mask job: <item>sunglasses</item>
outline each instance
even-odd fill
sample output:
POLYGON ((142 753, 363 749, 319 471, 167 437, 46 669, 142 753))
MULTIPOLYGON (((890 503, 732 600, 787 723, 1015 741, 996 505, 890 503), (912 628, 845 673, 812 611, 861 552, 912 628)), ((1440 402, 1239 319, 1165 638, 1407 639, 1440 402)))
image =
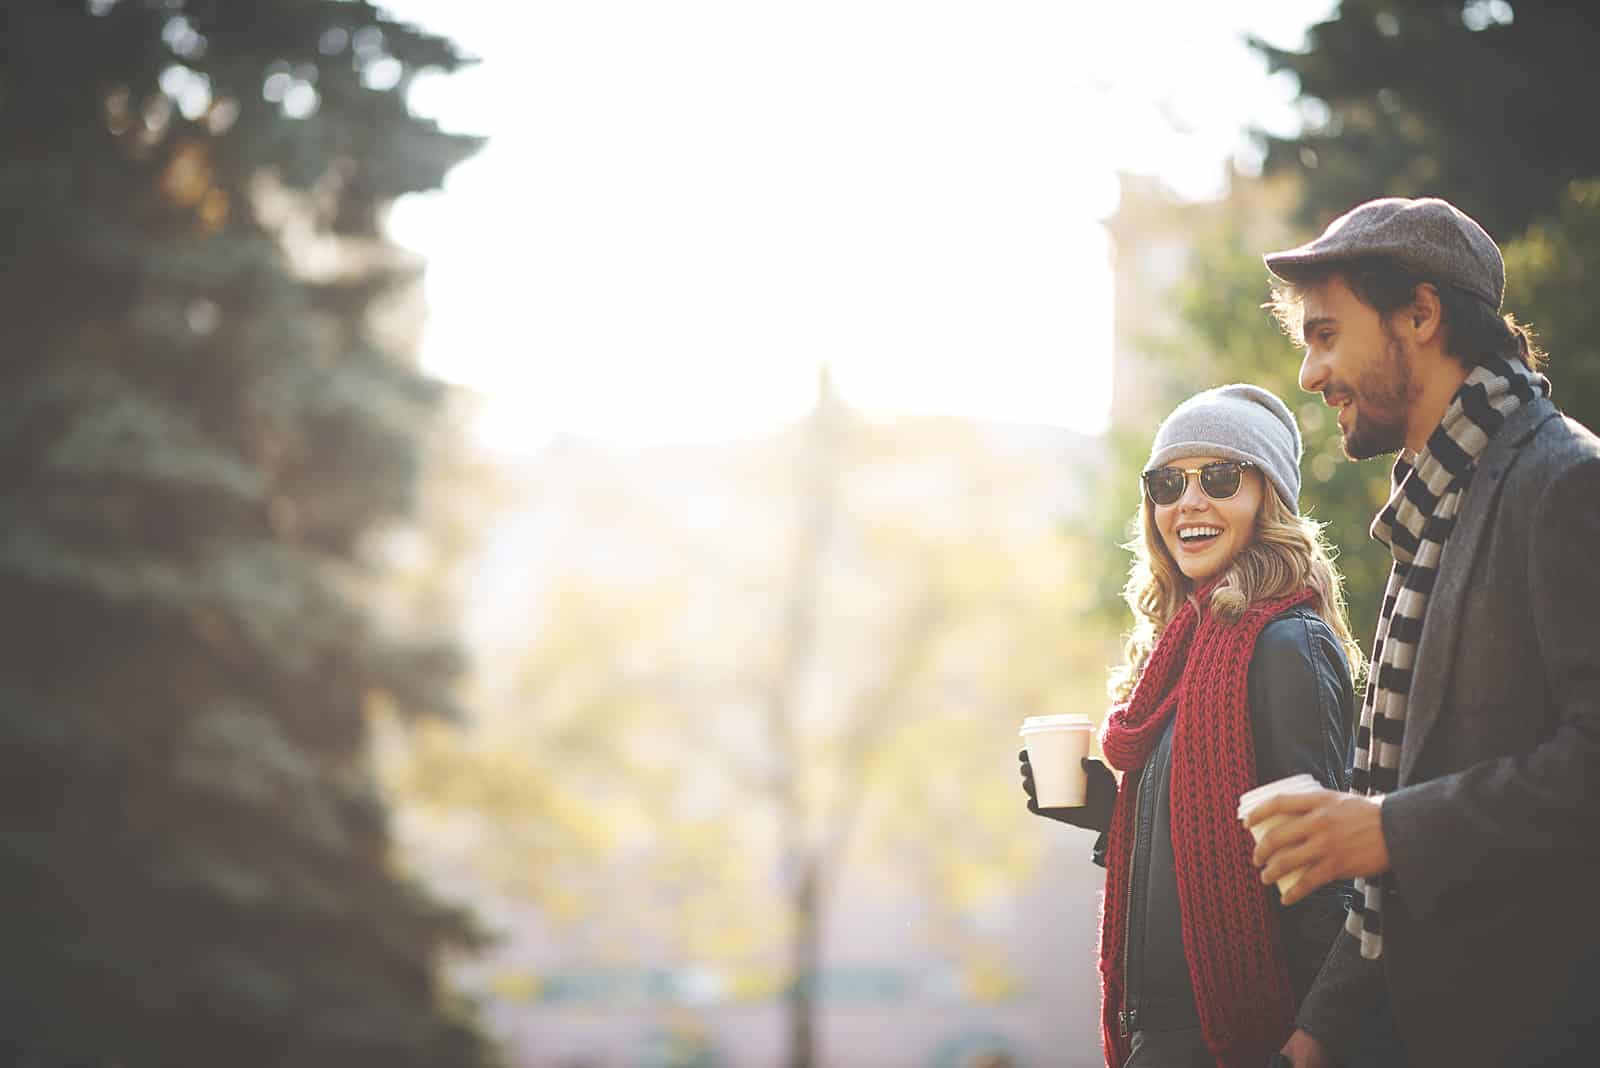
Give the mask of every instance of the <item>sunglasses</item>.
POLYGON ((1159 506, 1172 505, 1183 495, 1189 475, 1196 475, 1203 492, 1212 500, 1225 500, 1234 496, 1241 486, 1244 469, 1256 466, 1248 461, 1221 460, 1208 463, 1198 468, 1186 468, 1166 466, 1143 472, 1141 476, 1146 494, 1152 503, 1159 506))

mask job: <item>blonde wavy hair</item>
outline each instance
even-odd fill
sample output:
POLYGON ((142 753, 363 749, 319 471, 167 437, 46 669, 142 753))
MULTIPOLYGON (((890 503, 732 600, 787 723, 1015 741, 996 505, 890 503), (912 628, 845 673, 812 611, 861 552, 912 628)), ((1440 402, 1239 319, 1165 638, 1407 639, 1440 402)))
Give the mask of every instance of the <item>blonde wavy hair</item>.
MULTIPOLYGON (((1282 597, 1309 586, 1317 594, 1311 606, 1335 633, 1346 653, 1353 676, 1359 676, 1363 656, 1348 624, 1342 577, 1334 562, 1334 552, 1323 539, 1323 524, 1293 512, 1267 483, 1251 541, 1237 555, 1210 597, 1210 610, 1221 620, 1235 623, 1254 602, 1282 597)), ((1156 526, 1152 506, 1143 493, 1135 534, 1126 547, 1135 554, 1123 595, 1136 621, 1126 640, 1123 663, 1112 671, 1107 687, 1114 702, 1129 696, 1163 628, 1178 613, 1194 587, 1169 553, 1156 526)))

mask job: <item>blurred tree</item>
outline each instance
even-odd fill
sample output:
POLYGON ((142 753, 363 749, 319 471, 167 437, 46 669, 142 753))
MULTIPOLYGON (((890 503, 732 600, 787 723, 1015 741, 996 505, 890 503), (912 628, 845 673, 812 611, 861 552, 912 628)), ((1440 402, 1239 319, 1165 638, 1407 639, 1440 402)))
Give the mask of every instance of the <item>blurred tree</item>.
MULTIPOLYGON (((1312 233, 1359 201, 1382 195, 1443 195, 1480 220, 1501 243, 1507 259, 1507 309, 1535 325, 1549 346, 1557 401, 1568 413, 1592 426, 1600 416, 1600 356, 1588 340, 1595 325, 1581 267, 1600 253, 1595 185, 1583 180, 1600 174, 1600 119, 1578 104, 1600 92, 1600 70, 1591 59, 1600 43, 1600 25, 1585 8, 1550 0, 1343 0, 1333 18, 1312 28, 1307 52, 1291 53, 1254 41, 1273 69, 1297 76, 1305 130, 1295 138, 1267 138, 1266 171, 1299 179, 1299 223, 1312 233)), ((1303 240, 1309 233, 1283 232, 1268 242, 1258 233, 1240 247, 1241 228, 1199 239, 1196 268, 1188 277, 1184 318, 1220 375, 1294 388, 1281 374, 1293 360, 1272 360, 1271 324, 1256 309, 1267 291, 1258 254, 1303 240)), ((1307 497, 1337 543, 1354 550, 1364 543, 1363 512, 1384 488, 1374 464, 1352 470, 1336 462, 1337 432, 1315 405, 1300 409, 1308 444, 1307 497)), ((1352 619, 1359 633, 1370 634, 1382 555, 1356 551, 1343 559, 1351 587, 1352 619)))
POLYGON ((744 656, 765 726, 766 769, 751 778, 777 818, 779 872, 789 917, 789 1066, 807 1068, 816 1061, 814 982, 820 971, 821 931, 853 839, 866 837, 946 913, 967 911, 1015 886, 1032 863, 1030 827, 1017 819, 1013 776, 1014 724, 1041 709, 1103 710, 1098 684, 1112 646, 1106 631, 1089 626, 1070 543, 1030 514, 1026 469, 1013 468, 971 429, 952 422, 884 428, 861 424, 837 401, 825 376, 817 403, 796 443, 794 477, 773 483, 792 495, 796 519, 787 580, 773 598, 781 608, 776 629, 760 629, 744 656), (927 503, 902 488, 934 477, 942 466, 948 481, 937 513, 918 512, 927 503))
MULTIPOLYGON (((576 930, 580 953, 670 962, 709 962, 784 977, 744 995, 778 994, 787 1000, 787 1063, 816 1063, 816 1001, 825 923, 847 865, 901 878, 934 915, 966 915, 1014 891, 1033 868, 1040 839, 1022 811, 1015 773, 1016 723, 1040 709, 1102 710, 1102 680, 1114 637, 1089 616, 1074 544, 1051 529, 1051 471, 1012 459, 976 429, 949 420, 878 427, 861 422, 824 387, 815 410, 797 431, 741 451, 738 469, 719 471, 717 496, 687 497, 681 469, 636 474, 670 499, 665 516, 622 487, 609 499, 599 477, 581 477, 592 519, 564 499, 562 512, 583 552, 604 564, 591 576, 571 561, 523 620, 532 637, 509 688, 483 697, 491 711, 471 734, 425 731, 395 767, 396 785, 433 829, 435 848, 576 930)), ((953 957, 980 951, 971 939, 939 937, 953 957)))
POLYGON ((1600 177, 1572 183, 1564 192, 1556 209, 1504 249, 1507 274, 1507 307, 1533 326, 1551 355, 1547 371, 1554 388, 1553 399, 1569 415, 1591 428, 1600 428, 1600 314, 1587 273, 1600 259, 1600 177))
POLYGON ((1503 244, 1554 207, 1562 189, 1573 179, 1600 174, 1600 117, 1587 104, 1600 94, 1600 68, 1592 59, 1600 47, 1600 24, 1587 5, 1546 0, 1343 0, 1333 18, 1310 29, 1308 51, 1296 54, 1253 41, 1274 70, 1296 75, 1306 128, 1298 137, 1266 138, 1268 173, 1295 172, 1305 180, 1300 221, 1315 230, 1358 202, 1380 195, 1442 195, 1475 217, 1503 244))
POLYGON ((8 347, 0 372, 0 448, 7 459, 0 575, 8 625, 0 659, 0 773, 8 819, 0 847, 5 973, 0 979, 0 1050, 7 1065, 470 1066, 490 1058, 468 1008, 449 997, 437 974, 443 953, 475 944, 472 924, 397 872, 367 749, 367 708, 380 701, 411 715, 451 712, 460 657, 449 642, 416 639, 369 610, 369 593, 384 574, 371 536, 408 517, 416 503, 424 433, 443 395, 382 329, 389 302, 412 285, 420 267, 383 238, 383 207, 399 194, 432 188, 478 145, 409 115, 404 92, 415 72, 464 62, 450 42, 386 20, 371 3, 306 0, 229 4, 216 0, 13 0, 0 15, 0 228, 6 235, 0 305, 8 347))

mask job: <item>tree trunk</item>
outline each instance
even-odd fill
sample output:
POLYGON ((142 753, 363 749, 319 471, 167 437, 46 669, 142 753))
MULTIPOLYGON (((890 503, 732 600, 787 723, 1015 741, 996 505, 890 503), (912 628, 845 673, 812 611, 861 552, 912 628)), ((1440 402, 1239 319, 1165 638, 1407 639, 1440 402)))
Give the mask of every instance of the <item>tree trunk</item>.
POLYGON ((788 1000, 788 1068, 811 1068, 815 1055, 815 1010, 817 964, 820 952, 820 879, 822 860, 819 848, 808 840, 808 815, 800 794, 802 752, 796 720, 807 670, 816 644, 822 570, 835 518, 842 414, 825 368, 820 377, 818 399, 808 426, 798 510, 797 539, 784 609, 783 660, 771 694, 768 714, 772 745, 780 763, 775 780, 785 884, 793 919, 788 1000))
POLYGON ((817 979, 820 945, 821 911, 820 882, 817 859, 813 854, 797 858, 791 906, 795 924, 791 942, 791 983, 788 993, 788 1068, 812 1068, 816 1054, 816 1015, 817 979))

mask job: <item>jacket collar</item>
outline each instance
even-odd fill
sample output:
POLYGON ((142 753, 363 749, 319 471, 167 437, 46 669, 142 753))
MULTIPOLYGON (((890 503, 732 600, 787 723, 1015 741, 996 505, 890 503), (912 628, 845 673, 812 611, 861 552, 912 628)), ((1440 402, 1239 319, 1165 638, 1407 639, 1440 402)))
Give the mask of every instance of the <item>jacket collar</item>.
POLYGON ((1465 628, 1457 624, 1462 600, 1489 522, 1494 513, 1504 479, 1525 446, 1545 422, 1560 415, 1548 397, 1537 397, 1517 409, 1489 442, 1481 456, 1440 559, 1436 583, 1429 596, 1416 656, 1399 765, 1399 783, 1405 785, 1414 769, 1428 735, 1439 715, 1453 669, 1458 634, 1465 628))

